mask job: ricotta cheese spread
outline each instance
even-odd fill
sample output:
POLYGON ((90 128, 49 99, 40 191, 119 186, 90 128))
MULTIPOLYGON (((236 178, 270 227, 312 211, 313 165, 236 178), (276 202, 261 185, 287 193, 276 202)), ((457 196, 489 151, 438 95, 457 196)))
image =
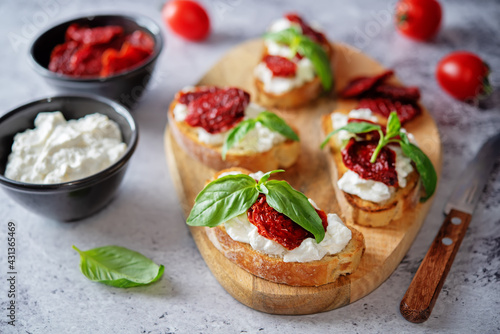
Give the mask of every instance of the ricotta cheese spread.
MULTIPOLYGON (((349 170, 337 181, 338 188, 345 192, 359 197, 364 200, 379 203, 389 199, 395 190, 394 187, 390 187, 381 182, 361 178, 356 172, 349 170)), ((336 112, 331 115, 332 125, 334 130, 346 125, 351 118, 364 119, 374 122, 378 122, 376 117, 372 113, 370 109, 355 109, 346 114, 336 112)), ((406 178, 414 169, 411 163, 411 159, 405 156, 399 146, 389 145, 389 148, 396 153, 396 170, 398 178, 399 187, 403 188, 406 187, 407 182, 406 178)), ((340 131, 336 136, 337 143, 340 147, 345 140, 347 140, 355 135, 346 131, 340 131)), ((414 142, 414 137, 408 133, 409 140, 414 142)))
POLYGON ((108 167, 114 163, 125 153, 127 146, 122 141, 121 133, 117 124, 106 116, 98 113, 88 115, 80 119, 66 121, 60 111, 39 113, 34 122, 35 128, 16 134, 5 172, 6 177, 15 180, 28 183, 43 184, 52 184, 72 181, 90 176, 108 167))
MULTIPOLYGON (((255 152, 266 152, 276 145, 286 141, 286 137, 277 132, 273 131, 268 128, 263 126, 260 122, 257 122, 255 128, 248 132, 239 143, 235 144, 230 150, 231 151, 237 150, 255 152)), ((198 137, 199 140, 204 143, 215 146, 222 145, 230 130, 225 132, 212 134, 200 127, 197 127, 198 137)), ((173 109, 174 119, 178 122, 185 121, 188 113, 187 105, 179 103, 177 103, 173 109)), ((255 118, 259 114, 266 110, 255 103, 249 103, 245 111, 244 120, 255 118)), ((184 91, 188 91, 192 87, 187 87, 182 90, 184 91)))
MULTIPOLYGON (((248 221, 247 212, 224 223, 226 231, 233 240, 249 244, 255 250, 265 254, 282 258, 284 262, 308 262, 322 259, 326 255, 332 255, 341 252, 346 246, 352 238, 352 233, 350 229, 345 226, 339 217, 335 214, 327 214, 328 226, 323 240, 318 244, 314 238, 307 238, 302 242, 300 246, 292 250, 287 249, 278 243, 262 236, 258 232, 257 227, 248 221)), ((264 173, 259 172, 248 175, 259 181, 264 173)), ((223 176, 241 174, 237 171, 220 174, 219 178, 223 176)), ((319 209, 312 199, 308 201, 317 209, 319 209)))
MULTIPOLYGON (((254 70, 254 74, 264 85, 264 91, 275 94, 282 94, 313 80, 315 78, 316 74, 313 64, 308 58, 303 58, 297 62, 297 70, 294 77, 284 77, 274 76, 271 70, 262 62, 258 64, 254 70)), ((291 50, 286 53, 289 55, 291 50)), ((270 51, 269 54, 273 55, 270 51)))

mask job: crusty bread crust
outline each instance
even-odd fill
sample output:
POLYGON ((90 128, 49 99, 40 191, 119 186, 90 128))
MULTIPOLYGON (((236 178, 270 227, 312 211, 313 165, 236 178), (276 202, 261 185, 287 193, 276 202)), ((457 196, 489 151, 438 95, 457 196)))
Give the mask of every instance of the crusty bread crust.
MULTIPOLYGON (((296 108, 307 104, 317 98, 322 93, 323 89, 322 83, 317 75, 313 80, 305 83, 301 87, 296 87, 291 90, 281 94, 276 94, 268 92, 264 90, 264 83, 254 76, 254 81, 256 89, 256 101, 260 104, 267 107, 286 108, 296 108)), ((326 52, 329 59, 331 60, 333 55, 333 47, 329 44, 324 44, 322 45, 326 52)), ((267 55, 267 49, 265 46, 262 59, 267 55)))
POLYGON ((323 88, 319 77, 315 77, 312 81, 307 82, 301 86, 281 94, 270 93, 264 90, 264 83, 257 78, 255 78, 256 93, 256 99, 258 103, 266 107, 287 108, 296 108, 304 105, 317 98, 322 92, 323 88))
POLYGON ((173 111, 177 102, 179 95, 177 95, 171 104, 168 113, 168 119, 173 136, 178 144, 191 156, 206 165, 216 170, 238 166, 246 168, 252 171, 265 171, 288 167, 295 163, 300 153, 300 143, 289 139, 284 142, 274 146, 269 151, 263 152, 252 152, 244 150, 238 150, 232 149, 226 155, 226 160, 222 160, 221 154, 222 146, 215 146, 204 143, 198 140, 197 130, 184 122, 177 122, 174 117, 173 111))
MULTIPOLYGON (((397 189, 388 200, 380 203, 376 203, 364 200, 357 196, 346 193, 338 188, 337 182, 343 175, 348 170, 343 163, 340 148, 336 143, 335 138, 331 138, 329 144, 331 157, 330 161, 332 165, 332 181, 340 208, 345 222, 349 224, 356 223, 360 225, 376 227, 385 226, 389 224, 394 220, 401 218, 404 213, 416 206, 419 198, 420 190, 420 178, 418 174, 415 170, 407 176, 407 183, 406 187, 397 189)), ((326 135, 333 130, 330 114, 322 116, 322 131, 326 135)), ((342 112, 347 114, 348 110, 337 110, 334 112, 342 112)))
MULTIPOLYGON (((218 226, 214 228, 205 228, 208 237, 217 249, 223 253, 225 257, 245 270, 254 275, 273 282, 296 286, 318 286, 335 282, 339 276, 352 273, 359 265, 365 249, 364 238, 360 232, 350 226, 349 228, 352 232, 352 238, 345 248, 340 253, 333 255, 328 255, 320 260, 302 263, 298 262, 284 262, 281 258, 274 256, 270 256, 254 250, 249 244, 244 243, 233 240, 226 232, 224 226, 218 226)), ((216 179, 222 173, 230 171, 240 171, 248 175, 250 171, 239 168, 231 168, 233 169, 223 170, 215 175, 216 179)))

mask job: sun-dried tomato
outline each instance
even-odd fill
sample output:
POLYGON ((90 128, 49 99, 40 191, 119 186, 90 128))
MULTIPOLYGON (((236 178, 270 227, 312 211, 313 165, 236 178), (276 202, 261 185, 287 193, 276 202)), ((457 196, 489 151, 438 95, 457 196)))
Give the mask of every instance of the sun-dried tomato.
POLYGON ((314 29, 303 20, 300 16, 295 13, 290 13, 285 15, 285 18, 291 22, 299 24, 301 28, 302 32, 302 34, 308 37, 315 42, 322 44, 327 44, 328 42, 324 34, 314 29))
POLYGON ((50 57, 49 70, 58 73, 66 74, 71 73, 70 64, 71 59, 74 53, 78 51, 79 46, 80 45, 76 42, 71 41, 66 43, 58 45, 53 49, 50 57))
POLYGON ((178 100, 179 103, 187 105, 193 101, 206 94, 213 93, 221 90, 222 89, 215 86, 208 86, 206 87, 197 87, 192 91, 186 92, 182 92, 179 97, 178 100))
POLYGON ((369 93, 370 97, 385 97, 394 100, 413 102, 417 102, 420 97, 420 91, 418 87, 413 87, 395 86, 387 84, 380 84, 374 88, 372 93, 369 93))
POLYGON ((77 77, 106 77, 123 71, 131 68, 142 62, 153 53, 154 43, 153 37, 142 31, 138 30, 129 35, 125 36, 123 32, 123 28, 119 26, 87 27, 82 27, 76 24, 71 24, 66 31, 66 42, 55 47, 51 54, 49 66, 49 70, 59 73, 77 77))
POLYGON ((119 26, 113 26, 111 25, 107 26, 90 28, 88 27, 82 27, 77 24, 73 24, 68 27, 65 37, 67 41, 74 41, 81 44, 88 44, 92 45, 99 44, 107 44, 113 39, 123 34, 123 28, 119 26))
POLYGON ((357 108, 369 108, 372 112, 377 113, 385 117, 389 117, 390 113, 395 110, 401 123, 404 123, 411 120, 420 114, 421 110, 420 106, 416 103, 400 101, 394 101, 390 99, 386 98, 364 98, 358 104, 357 108))
MULTIPOLYGON (((313 234, 309 232, 291 220, 290 218, 279 212, 267 204, 265 195, 260 194, 256 202, 248 210, 247 215, 249 222, 256 226, 259 234, 268 239, 273 240, 289 250, 292 250, 296 248, 307 238, 314 238, 313 234)), ((326 231, 328 225, 327 216, 325 212, 321 210, 316 210, 322 221, 323 226, 326 231)))
POLYGON ((393 70, 389 70, 379 75, 371 77, 359 77, 354 79, 350 81, 340 94, 341 97, 346 98, 351 98, 358 97, 368 92, 377 85, 381 83, 394 74, 393 70))
POLYGON ((266 55, 263 59, 263 61, 269 69, 273 74, 273 76, 284 77, 295 77, 297 69, 297 64, 288 59, 284 57, 272 55, 266 55))
POLYGON ((377 146, 378 141, 357 141, 353 138, 351 138, 345 147, 341 151, 344 164, 349 169, 357 173, 362 178, 382 182, 386 185, 398 187, 398 182, 397 173, 395 168, 396 160, 396 155, 394 151, 385 146, 380 151, 375 162, 371 164, 370 160, 377 146))
POLYGON ((197 127, 201 127, 211 134, 223 132, 229 130, 242 120, 244 116, 244 112, 250 100, 250 95, 246 92, 240 89, 234 88, 227 88, 209 94, 205 94, 188 104, 188 114, 185 120, 190 126, 197 127))

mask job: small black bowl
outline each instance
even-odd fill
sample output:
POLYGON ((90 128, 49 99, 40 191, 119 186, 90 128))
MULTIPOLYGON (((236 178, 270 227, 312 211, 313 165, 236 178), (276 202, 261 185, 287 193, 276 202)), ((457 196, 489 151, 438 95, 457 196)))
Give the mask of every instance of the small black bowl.
POLYGON ((136 124, 133 118, 126 108, 117 103, 102 97, 78 96, 55 96, 32 102, 19 107, 0 117, 0 183, 5 191, 16 201, 27 209, 41 215, 58 220, 67 221, 77 220, 89 216, 107 205, 113 197, 124 176, 128 162, 136 147, 138 139, 138 132, 136 124), (99 113, 106 115, 118 124, 122 135, 122 139, 127 145, 127 149, 124 155, 114 164, 102 171, 88 177, 69 182, 54 184, 35 184, 20 182, 4 177, 6 166, 15 134, 33 128, 36 115, 41 112, 50 112, 52 111, 61 111, 67 120, 80 118, 88 114, 99 113))
POLYGON ((37 73, 41 75, 48 83, 60 91, 66 93, 87 93, 100 95, 113 99, 130 108, 135 106, 150 80, 158 57, 163 47, 163 39, 161 30, 157 24, 147 17, 136 15, 98 15, 75 18, 56 25, 39 35, 34 41, 30 49, 30 61, 37 73), (64 43, 67 28, 74 23, 91 27, 110 25, 117 25, 123 27, 126 35, 136 30, 141 30, 149 34, 154 38, 155 46, 153 53, 147 60, 138 66, 118 74, 103 78, 78 78, 50 71, 48 67, 51 53, 55 46, 64 43))

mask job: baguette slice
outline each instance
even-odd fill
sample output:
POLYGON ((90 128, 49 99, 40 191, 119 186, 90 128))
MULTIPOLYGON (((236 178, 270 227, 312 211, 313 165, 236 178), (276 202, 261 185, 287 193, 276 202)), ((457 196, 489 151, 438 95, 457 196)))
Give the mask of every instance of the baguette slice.
POLYGON ((221 157, 222 145, 215 146, 199 141, 196 128, 191 127, 185 122, 176 122, 173 112, 179 96, 179 93, 170 105, 168 113, 168 120, 173 136, 178 144, 191 156, 206 165, 216 170, 238 166, 246 168, 253 171, 264 170, 272 170, 280 168, 286 168, 294 164, 298 157, 300 152, 300 143, 289 139, 284 142, 274 146, 269 151, 263 152, 256 152, 232 149, 227 152, 225 161, 221 157))
MULTIPOLYGON (((318 286, 335 282, 340 276, 349 274, 356 270, 359 265, 365 249, 364 238, 360 232, 350 226, 349 228, 352 232, 352 237, 350 241, 342 251, 334 255, 327 255, 320 260, 302 263, 296 262, 285 262, 280 258, 276 256, 270 256, 255 250, 248 244, 240 242, 234 240, 227 234, 223 225, 212 228, 205 227, 207 235, 217 249, 223 253, 225 257, 245 270, 254 275, 273 282, 296 286, 318 286)), ((250 171, 239 168, 231 168, 233 169, 224 170, 216 174, 215 179, 224 172, 239 171, 248 175, 250 171)))
MULTIPOLYGON (((314 100, 322 93, 323 89, 322 83, 317 75, 313 80, 305 83, 301 86, 293 88, 289 91, 279 94, 268 92, 264 90, 264 83, 256 77, 254 77, 254 82, 256 89, 256 101, 260 104, 267 107, 286 108, 296 108, 304 105, 314 100)), ((333 55, 333 47, 328 43, 327 45, 321 45, 324 47, 329 59, 331 60, 333 55)), ((261 60, 268 54, 266 46, 261 60)))
MULTIPOLYGON (((344 220, 348 224, 356 223, 360 225, 376 227, 385 226, 402 217, 406 213, 417 205, 420 193, 420 179, 419 175, 415 170, 406 177, 407 183, 406 187, 397 189, 388 200, 380 203, 376 203, 362 199, 355 195, 349 194, 339 189, 337 182, 348 169, 343 162, 341 154, 341 149, 337 144, 336 140, 334 135, 329 142, 331 158, 330 160, 332 180, 336 195, 337 200, 340 206, 344 220)), ((326 135, 333 130, 330 114, 322 116, 322 131, 326 135)), ((347 114, 349 110, 336 110, 333 112, 341 112, 347 114)))

